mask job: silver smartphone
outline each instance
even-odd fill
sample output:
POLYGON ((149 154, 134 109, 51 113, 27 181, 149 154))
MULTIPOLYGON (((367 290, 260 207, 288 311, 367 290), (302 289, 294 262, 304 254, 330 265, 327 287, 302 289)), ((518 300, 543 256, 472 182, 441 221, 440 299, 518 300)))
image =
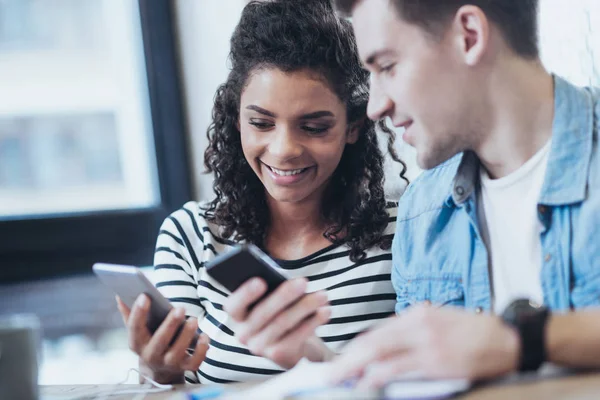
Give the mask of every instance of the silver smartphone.
POLYGON ((107 286, 114 291, 129 308, 133 307, 135 301, 142 293, 147 295, 151 301, 147 324, 148 330, 153 334, 173 307, 170 303, 155 287, 144 274, 142 270, 133 266, 118 265, 112 264, 97 263, 93 265, 93 270, 97 277, 107 286))

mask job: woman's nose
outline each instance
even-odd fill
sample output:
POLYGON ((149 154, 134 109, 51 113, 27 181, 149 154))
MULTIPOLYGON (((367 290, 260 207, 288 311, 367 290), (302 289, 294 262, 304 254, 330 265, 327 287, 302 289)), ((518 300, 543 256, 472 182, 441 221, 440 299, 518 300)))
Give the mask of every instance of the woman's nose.
POLYGON ((280 160, 286 160, 301 156, 303 149, 303 147, 296 137, 292 129, 286 126, 282 126, 275 131, 275 134, 268 146, 268 150, 272 155, 280 160))

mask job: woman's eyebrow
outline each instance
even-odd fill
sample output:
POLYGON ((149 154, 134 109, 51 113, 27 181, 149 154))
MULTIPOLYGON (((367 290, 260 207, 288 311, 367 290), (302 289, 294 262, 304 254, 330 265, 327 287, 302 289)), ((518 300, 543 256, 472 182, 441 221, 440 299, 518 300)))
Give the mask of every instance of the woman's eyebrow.
POLYGON ((267 110, 255 105, 250 105, 246 107, 246 109, 255 111, 259 113, 270 117, 274 118, 278 117, 273 113, 267 110))
POLYGON ((315 119, 323 117, 334 117, 333 113, 329 111, 323 110, 324 111, 319 111, 303 115, 299 118, 300 120, 315 119))

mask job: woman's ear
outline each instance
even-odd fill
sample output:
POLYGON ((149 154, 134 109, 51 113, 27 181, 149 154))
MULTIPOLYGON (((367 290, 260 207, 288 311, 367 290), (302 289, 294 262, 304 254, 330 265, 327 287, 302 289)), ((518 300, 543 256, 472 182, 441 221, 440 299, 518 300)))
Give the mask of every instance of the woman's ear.
POLYGON ((355 144, 358 140, 361 128, 362 128, 365 120, 363 119, 360 120, 350 124, 348 128, 347 138, 346 143, 349 144, 355 144))

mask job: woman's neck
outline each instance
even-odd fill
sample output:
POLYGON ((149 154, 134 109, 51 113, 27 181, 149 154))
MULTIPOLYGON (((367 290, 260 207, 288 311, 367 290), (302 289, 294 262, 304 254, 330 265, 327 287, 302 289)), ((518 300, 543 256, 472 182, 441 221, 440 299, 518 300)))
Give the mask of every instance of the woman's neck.
POLYGON ((323 235, 327 226, 321 214, 321 200, 308 200, 298 203, 279 202, 267 195, 267 201, 271 215, 265 246, 268 252, 274 257, 282 259, 298 259, 309 255, 331 244, 323 235))

